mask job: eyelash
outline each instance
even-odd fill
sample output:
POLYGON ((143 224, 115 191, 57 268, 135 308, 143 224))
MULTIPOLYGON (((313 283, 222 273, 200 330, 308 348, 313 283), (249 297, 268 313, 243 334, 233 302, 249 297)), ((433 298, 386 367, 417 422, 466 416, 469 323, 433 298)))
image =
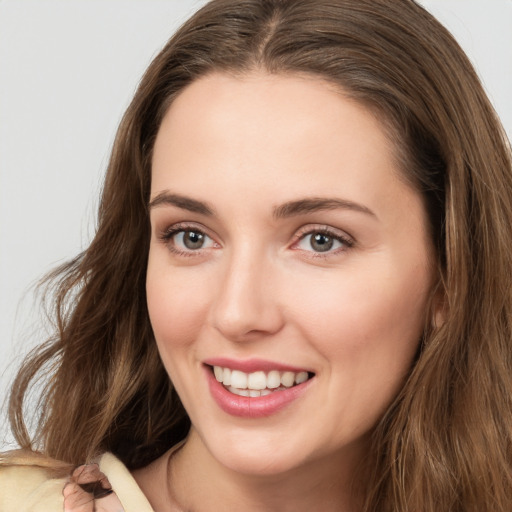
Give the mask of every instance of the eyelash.
POLYGON ((292 249, 299 250, 296 246, 309 236, 320 234, 330 238, 342 244, 343 246, 336 249, 323 252, 303 250, 308 253, 310 258, 327 258, 345 252, 350 249, 355 245, 355 240, 345 234, 342 234, 336 230, 323 226, 308 226, 298 231, 295 237, 295 240, 292 245, 292 249))
MULTIPOLYGON (((338 242, 344 246, 333 250, 328 250, 324 252, 311 251, 303 250, 303 252, 310 253, 308 257, 315 258, 326 258, 346 251, 350 249, 354 246, 355 242, 350 236, 343 235, 336 231, 325 226, 309 226, 298 231, 291 246, 292 250, 300 250, 296 246, 308 236, 319 234, 326 236, 338 242)), ((176 224, 165 230, 158 238, 168 247, 171 252, 179 256, 190 257, 200 256, 202 252, 201 249, 195 250, 182 250, 177 248, 172 242, 173 237, 182 232, 195 232, 203 235, 213 240, 204 230, 194 225, 184 224, 176 224)))
POLYGON ((167 229, 159 236, 160 240, 164 243, 172 253, 179 256, 190 257, 201 256, 201 250, 187 250, 187 251, 178 249, 172 242, 174 236, 181 232, 193 232, 201 234, 213 240, 204 230, 194 225, 182 224, 176 224, 167 229))

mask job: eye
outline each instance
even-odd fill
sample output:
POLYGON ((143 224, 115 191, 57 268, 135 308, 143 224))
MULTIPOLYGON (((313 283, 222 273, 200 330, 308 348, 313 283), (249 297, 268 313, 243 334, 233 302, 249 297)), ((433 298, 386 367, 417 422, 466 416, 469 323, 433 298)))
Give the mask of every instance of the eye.
POLYGON ((332 253, 347 249, 353 246, 353 242, 350 238, 326 229, 316 230, 312 230, 301 235, 299 241, 296 245, 296 248, 305 251, 317 253, 332 253))
POLYGON ((191 227, 175 226, 164 233, 161 237, 172 252, 182 255, 190 255, 193 253, 217 246, 213 239, 201 230, 196 228, 191 227))
POLYGON ((174 234, 172 238, 175 245, 183 249, 192 250, 197 250, 203 248, 208 245, 208 242, 214 242, 207 235, 197 230, 182 230, 174 234))

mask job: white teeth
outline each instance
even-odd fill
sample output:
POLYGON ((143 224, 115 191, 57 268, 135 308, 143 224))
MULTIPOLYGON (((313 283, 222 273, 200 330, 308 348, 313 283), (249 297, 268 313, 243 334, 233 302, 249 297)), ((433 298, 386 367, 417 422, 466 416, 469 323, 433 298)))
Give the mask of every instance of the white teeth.
POLYGON ((267 379, 265 374, 263 371, 260 371, 249 374, 248 379, 248 388, 255 390, 264 390, 267 386, 267 379))
POLYGON ((230 386, 231 384, 231 369, 227 368, 224 368, 223 373, 223 377, 222 381, 225 386, 230 386))
POLYGON ((223 374, 224 372, 222 368, 217 366, 214 366, 214 374, 217 381, 222 382, 223 382, 223 374))
POLYGON ((245 389, 247 388, 248 376, 247 374, 238 370, 233 370, 231 373, 231 386, 240 389, 245 389))
POLYGON ((240 389, 233 387, 229 387, 228 390, 232 393, 241 396, 249 396, 249 390, 245 389, 240 389))
POLYGON ((274 389, 279 387, 281 383, 281 379, 280 374, 278 371, 271 371, 268 373, 267 380, 267 387, 271 389, 274 389))
POLYGON ((281 377, 281 384, 286 387, 292 387, 295 381, 295 374, 292 372, 284 372, 281 377))
POLYGON ((265 396, 271 393, 275 390, 282 390, 307 381, 309 377, 308 372, 304 371, 296 373, 289 371, 281 372, 274 370, 267 373, 261 371, 257 371, 249 374, 238 370, 234 370, 214 365, 213 369, 216 380, 226 386, 230 392, 242 396, 248 396, 252 397, 265 396))
POLYGON ((299 372, 295 377, 295 382, 296 384, 300 384, 308 380, 308 373, 304 371, 305 372, 299 372))

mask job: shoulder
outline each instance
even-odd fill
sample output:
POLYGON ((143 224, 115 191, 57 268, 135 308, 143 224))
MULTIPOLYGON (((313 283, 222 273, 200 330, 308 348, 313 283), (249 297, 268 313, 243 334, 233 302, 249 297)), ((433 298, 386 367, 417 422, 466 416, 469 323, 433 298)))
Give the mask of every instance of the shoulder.
POLYGON ((8 465, 0 467, 0 511, 5 512, 51 512, 63 510, 63 499, 62 490, 67 480, 63 478, 51 478, 46 469, 33 465, 8 465))

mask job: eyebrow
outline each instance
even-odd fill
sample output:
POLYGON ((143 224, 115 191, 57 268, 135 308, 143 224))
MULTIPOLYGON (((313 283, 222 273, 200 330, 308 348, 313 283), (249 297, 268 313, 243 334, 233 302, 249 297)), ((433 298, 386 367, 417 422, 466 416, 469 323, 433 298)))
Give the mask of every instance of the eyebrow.
POLYGON ((275 219, 291 217, 313 212, 338 209, 351 210, 377 217, 375 213, 366 206, 347 200, 335 198, 307 198, 288 202, 275 208, 273 214, 275 219))
MULTIPOLYGON (((321 211, 339 209, 350 210, 377 217, 375 213, 367 207, 358 203, 347 200, 335 198, 305 198, 298 200, 290 201, 274 208, 273 213, 273 218, 278 219, 287 218, 304 214, 321 211)), ((192 212, 207 216, 213 216, 215 211, 211 206, 204 202, 185 196, 171 193, 167 191, 163 191, 150 201, 148 207, 150 210, 159 206, 170 205, 192 212)))
POLYGON ((177 207, 192 212, 201 214, 207 216, 212 216, 214 212, 213 208, 206 203, 184 196, 170 193, 167 191, 163 191, 157 195, 154 199, 149 202, 148 209, 150 210, 156 207, 166 205, 176 206, 177 207))

